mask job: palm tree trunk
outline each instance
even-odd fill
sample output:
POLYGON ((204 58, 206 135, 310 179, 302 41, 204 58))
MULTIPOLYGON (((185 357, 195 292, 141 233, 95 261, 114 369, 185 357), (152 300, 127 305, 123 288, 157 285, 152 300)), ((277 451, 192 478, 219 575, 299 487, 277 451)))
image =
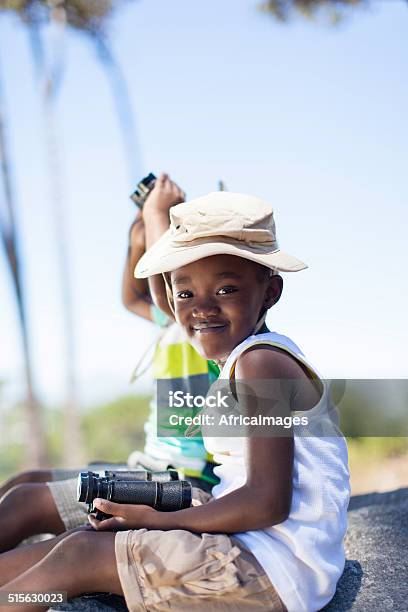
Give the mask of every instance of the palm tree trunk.
POLYGON ((93 34, 94 40, 99 58, 105 70, 114 100, 122 138, 128 170, 129 181, 133 184, 139 178, 141 171, 141 159, 136 127, 126 80, 105 38, 102 34, 93 34))
POLYGON ((45 56, 39 32, 34 23, 30 30, 31 44, 37 72, 42 88, 41 92, 43 104, 45 134, 50 184, 50 191, 60 280, 65 346, 66 394, 63 407, 63 465, 69 467, 77 466, 83 464, 80 424, 78 410, 79 406, 75 367, 76 357, 74 313, 72 299, 72 282, 69 261, 69 245, 67 235, 67 226, 64 213, 66 208, 60 158, 60 149, 57 132, 55 110, 56 91, 62 79, 63 67, 63 55, 62 51, 66 27, 66 14, 62 3, 55 3, 50 12, 50 27, 53 28, 54 44, 50 54, 51 59, 47 64, 44 60, 45 56))
POLYGON ((76 354, 75 327, 72 294, 72 284, 71 271, 69 263, 69 248, 64 211, 64 190, 62 185, 61 168, 54 107, 52 98, 45 93, 44 102, 45 126, 47 145, 49 173, 51 184, 51 195, 55 235, 57 243, 57 252, 61 291, 65 345, 65 366, 66 370, 65 387, 66 394, 63 407, 63 464, 67 467, 76 467, 83 464, 82 442, 81 437, 79 411, 79 404, 76 379, 76 354))
POLYGON ((26 312, 26 301, 21 276, 21 266, 18 248, 18 229, 16 223, 15 206, 10 173, 10 159, 7 148, 5 132, 4 107, 1 74, 0 77, 0 154, 1 176, 3 185, 5 212, 4 218, 1 219, 1 237, 10 271, 16 301, 17 315, 21 337, 24 368, 24 375, 26 391, 25 409, 27 430, 26 453, 26 463, 30 468, 44 466, 46 461, 46 446, 41 407, 36 397, 33 382, 31 357, 26 312))

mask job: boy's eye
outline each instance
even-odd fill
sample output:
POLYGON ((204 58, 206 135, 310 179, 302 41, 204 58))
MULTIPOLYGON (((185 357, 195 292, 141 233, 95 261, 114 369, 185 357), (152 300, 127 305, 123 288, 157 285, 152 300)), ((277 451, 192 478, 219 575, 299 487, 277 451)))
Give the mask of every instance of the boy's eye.
POLYGON ((229 294, 237 291, 238 290, 237 287, 231 286, 224 286, 217 291, 217 294, 222 295, 229 294))
POLYGON ((176 293, 177 298, 184 299, 192 297, 192 292, 190 291, 185 290, 176 293))

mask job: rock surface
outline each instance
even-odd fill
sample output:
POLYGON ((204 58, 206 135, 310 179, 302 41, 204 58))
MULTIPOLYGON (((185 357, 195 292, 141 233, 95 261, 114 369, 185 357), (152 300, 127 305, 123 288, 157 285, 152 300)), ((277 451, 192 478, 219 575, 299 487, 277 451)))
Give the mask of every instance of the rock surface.
MULTIPOLYGON (((349 509, 349 524, 346 545, 347 562, 343 575, 339 582, 334 599, 324 608, 324 612, 343 612, 347 610, 358 612, 375 612, 379 611, 408 612, 408 487, 387 493, 375 493, 351 497, 349 509)), ((69 603, 54 609, 72 612, 126 612, 123 598, 107 595, 76 598, 69 603)))
POLYGON ((349 522, 346 540, 346 554, 347 560, 345 570, 339 582, 335 596, 331 603, 324 608, 324 612, 342 612, 346 610, 354 610, 360 612, 372 612, 389 610, 395 612, 408 612, 408 487, 387 493, 375 493, 351 497, 349 509, 349 522))

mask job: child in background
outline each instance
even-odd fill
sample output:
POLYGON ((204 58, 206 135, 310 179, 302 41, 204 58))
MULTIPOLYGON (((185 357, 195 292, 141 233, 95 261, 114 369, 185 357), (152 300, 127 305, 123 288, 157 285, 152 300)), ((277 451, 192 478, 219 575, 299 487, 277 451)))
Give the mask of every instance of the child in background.
MULTIPOLYGON (((229 381, 285 380, 286 385, 278 385, 270 403, 287 404, 292 413, 308 414, 308 436, 295 429, 292 436, 278 437, 204 438, 205 445, 221 465, 215 470, 220 479, 211 496, 195 491, 195 507, 175 512, 159 512, 146 506, 122 505, 99 499, 93 505, 113 517, 101 522, 90 519, 96 532, 78 533, 66 537, 44 556, 44 550, 32 556, 31 565, 15 563, 12 571, 0 565, 4 586, 0 592, 65 590, 70 597, 86 592, 107 591, 124 595, 129 610, 213 610, 259 610, 299 612, 320 610, 332 597, 344 566, 343 539, 346 527, 346 513, 349 496, 347 451, 344 439, 329 423, 333 435, 321 438, 312 431, 324 431, 325 421, 331 421, 326 409, 328 389, 298 347, 288 337, 269 331, 264 323, 266 312, 279 300, 283 281, 276 271, 298 271, 307 266, 278 249, 271 207, 258 199, 231 193, 217 193, 171 208, 171 228, 140 261, 136 271, 142 277, 166 273, 171 306, 190 341, 206 359, 214 359, 222 369, 220 377, 229 381)), ((17 610, 29 609, 23 604, 17 610)))

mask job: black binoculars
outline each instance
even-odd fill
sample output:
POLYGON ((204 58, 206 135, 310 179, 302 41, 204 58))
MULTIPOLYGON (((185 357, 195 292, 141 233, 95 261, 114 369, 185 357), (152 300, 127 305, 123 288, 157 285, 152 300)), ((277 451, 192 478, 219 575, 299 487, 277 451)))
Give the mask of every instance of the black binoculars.
POLYGON ((141 504, 150 506, 160 511, 175 511, 190 507, 192 496, 192 487, 188 481, 180 480, 176 470, 169 470, 161 472, 152 472, 145 470, 134 470, 130 471, 106 471, 103 476, 91 471, 80 473, 78 477, 77 500, 88 504, 88 512, 93 514, 99 521, 110 517, 100 511, 93 511, 93 502, 95 498, 102 498, 114 502, 124 504, 141 504))
POLYGON ((153 173, 150 173, 140 181, 137 186, 135 190, 130 197, 139 209, 142 210, 144 204, 149 194, 155 185, 156 177, 153 173))

